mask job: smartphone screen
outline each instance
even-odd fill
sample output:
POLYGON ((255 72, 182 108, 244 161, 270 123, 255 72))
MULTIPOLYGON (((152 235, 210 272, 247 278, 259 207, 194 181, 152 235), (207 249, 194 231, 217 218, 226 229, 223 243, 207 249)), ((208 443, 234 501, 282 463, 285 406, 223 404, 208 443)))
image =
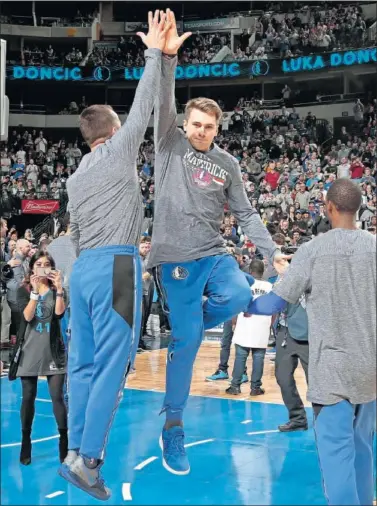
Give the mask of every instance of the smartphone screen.
POLYGON ((39 277, 48 277, 51 271, 51 268, 36 267, 36 275, 39 277))

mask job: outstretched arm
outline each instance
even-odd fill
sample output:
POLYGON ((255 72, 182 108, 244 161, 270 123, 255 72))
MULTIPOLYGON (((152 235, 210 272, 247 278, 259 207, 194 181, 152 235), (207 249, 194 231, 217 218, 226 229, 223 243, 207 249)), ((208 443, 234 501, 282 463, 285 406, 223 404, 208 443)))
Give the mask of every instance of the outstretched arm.
POLYGON ((287 303, 295 304, 300 298, 303 293, 307 293, 311 291, 312 262, 310 254, 311 245, 308 243, 301 246, 295 254, 291 264, 282 278, 275 284, 272 292, 257 298, 250 303, 247 312, 251 314, 266 315, 271 315, 280 312, 286 307, 287 303))
POLYGON ((284 299, 278 296, 274 292, 269 292, 268 294, 260 296, 255 299, 249 304, 248 311, 249 314, 270 316, 280 312, 286 307, 287 303, 284 299))
POLYGON ((162 151, 172 140, 177 128, 177 113, 175 103, 175 72, 177 65, 177 54, 179 49, 183 43, 192 33, 188 32, 178 37, 177 27, 174 13, 168 8, 166 14, 170 27, 167 33, 165 45, 163 49, 161 78, 160 85, 155 104, 154 119, 154 124, 155 146, 156 152, 162 151))
POLYGON ((149 123, 157 94, 160 87, 161 69, 161 56, 162 50, 165 45, 167 31, 169 30, 170 24, 166 22, 166 15, 162 12, 156 11, 153 19, 151 11, 149 14, 149 31, 147 35, 140 33, 138 34, 148 48, 145 52, 146 65, 143 74, 136 91, 132 107, 125 123, 109 141, 110 145, 119 155, 124 157, 128 160, 136 160, 139 147, 142 142, 149 123))
POLYGON ((175 70, 177 66, 177 56, 171 56, 163 53, 162 58, 162 64, 160 85, 156 95, 154 114, 154 139, 156 152, 162 152, 164 148, 170 144, 177 129, 177 114, 175 102, 175 70))

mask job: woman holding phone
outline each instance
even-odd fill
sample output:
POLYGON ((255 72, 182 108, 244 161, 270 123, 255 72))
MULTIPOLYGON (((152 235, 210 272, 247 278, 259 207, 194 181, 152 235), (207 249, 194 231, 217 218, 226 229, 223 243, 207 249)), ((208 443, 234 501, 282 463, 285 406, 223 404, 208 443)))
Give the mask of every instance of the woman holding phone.
POLYGON ((20 457, 20 462, 24 465, 29 465, 31 461, 31 432, 35 409, 35 400, 37 392, 38 377, 43 376, 47 377, 49 391, 53 406, 53 410, 60 434, 59 449, 60 462, 64 460, 68 452, 67 429, 67 412, 64 400, 64 388, 66 368, 66 358, 59 320, 63 317, 65 310, 64 294, 60 272, 55 269, 55 262, 47 252, 39 251, 30 259, 29 270, 22 286, 18 290, 18 303, 22 317, 9 375, 9 379, 21 378, 22 388, 21 420, 22 428, 22 443, 20 457))

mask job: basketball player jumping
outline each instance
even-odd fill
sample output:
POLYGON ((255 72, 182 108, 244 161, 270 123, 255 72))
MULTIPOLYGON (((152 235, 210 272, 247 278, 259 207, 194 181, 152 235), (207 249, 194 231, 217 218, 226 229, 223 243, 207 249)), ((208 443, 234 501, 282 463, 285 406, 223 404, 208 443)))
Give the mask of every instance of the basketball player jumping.
POLYGON ((376 427, 376 237, 366 231, 358 230, 356 224, 356 214, 362 202, 361 189, 353 182, 344 178, 333 183, 326 196, 326 212, 332 226, 332 230, 301 246, 293 258, 291 266, 269 294, 256 299, 249 307, 250 313, 269 315, 281 311, 287 303, 295 303, 304 292, 307 296, 307 310, 309 322, 309 377, 307 399, 312 402, 315 417, 314 428, 325 493, 329 505, 373 505, 375 480, 373 476, 373 436, 376 427))
POLYGON ((232 256, 227 255, 220 232, 224 204, 228 201, 244 232, 279 271, 286 266, 286 257, 280 254, 256 211, 252 209, 243 187, 240 168, 236 159, 213 143, 218 130, 222 112, 217 103, 206 98, 190 100, 186 107, 185 133, 178 128, 174 91, 178 49, 190 33, 178 36, 174 14, 167 9, 167 17, 171 24, 163 51, 161 80, 155 106, 155 172, 156 192, 154 225, 151 254, 149 266, 154 268, 155 279, 163 301, 164 309, 168 313, 172 330, 172 338, 168 351, 166 394, 162 411, 166 413, 166 422, 162 432, 160 443, 163 449, 163 465, 171 472, 179 475, 188 474, 190 467, 184 447, 184 435, 182 423, 183 411, 189 395, 194 360, 203 338, 204 329, 213 327, 246 310, 251 298, 249 284, 232 256), (207 297, 206 303, 202 303, 203 296, 207 297))
POLYGON ((149 12, 149 32, 141 38, 148 48, 145 52, 146 66, 135 95, 134 102, 126 122, 122 127, 118 117, 111 107, 104 105, 93 105, 84 110, 80 117, 80 129, 92 152, 85 156, 76 172, 67 182, 71 223, 71 236, 80 254, 71 274, 70 296, 71 300, 71 336, 68 371, 69 399, 69 451, 66 461, 58 471, 61 476, 97 499, 108 500, 110 492, 99 475, 111 424, 122 394, 127 373, 135 357, 140 328, 142 292, 141 266, 137 246, 140 238, 142 222, 142 205, 136 166, 137 153, 148 125, 159 88, 161 69, 161 54, 169 27, 165 14, 156 11, 154 18, 149 12))

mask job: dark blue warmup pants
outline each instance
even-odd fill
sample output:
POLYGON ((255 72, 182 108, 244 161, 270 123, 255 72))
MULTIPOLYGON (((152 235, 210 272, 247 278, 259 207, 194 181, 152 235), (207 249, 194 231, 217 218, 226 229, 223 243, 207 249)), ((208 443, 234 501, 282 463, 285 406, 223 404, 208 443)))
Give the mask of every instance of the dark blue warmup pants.
POLYGON ((111 424, 123 392, 126 376, 136 354, 140 330, 142 297, 142 274, 140 258, 136 246, 110 246, 82 252, 74 265, 70 281, 71 335, 68 364, 69 412, 68 422, 69 428, 69 449, 79 449, 81 454, 89 458, 104 459, 104 453, 111 424))
POLYGON ((189 395, 194 361, 203 338, 204 330, 212 328, 228 320, 246 310, 252 296, 250 286, 244 274, 233 257, 229 255, 216 255, 189 262, 159 265, 154 271, 157 288, 160 293, 163 309, 169 317, 172 334, 168 350, 166 385, 166 393, 162 412, 166 411, 167 419, 182 420, 183 412, 189 395), (203 296, 208 297, 204 304, 202 300, 203 296))
POLYGON ((313 405, 315 416, 314 427, 317 447, 325 494, 329 505, 359 505, 368 506, 373 504, 375 481, 373 477, 374 472, 373 441, 376 428, 376 401, 363 404, 353 405, 346 400, 336 404, 323 406, 313 405))

